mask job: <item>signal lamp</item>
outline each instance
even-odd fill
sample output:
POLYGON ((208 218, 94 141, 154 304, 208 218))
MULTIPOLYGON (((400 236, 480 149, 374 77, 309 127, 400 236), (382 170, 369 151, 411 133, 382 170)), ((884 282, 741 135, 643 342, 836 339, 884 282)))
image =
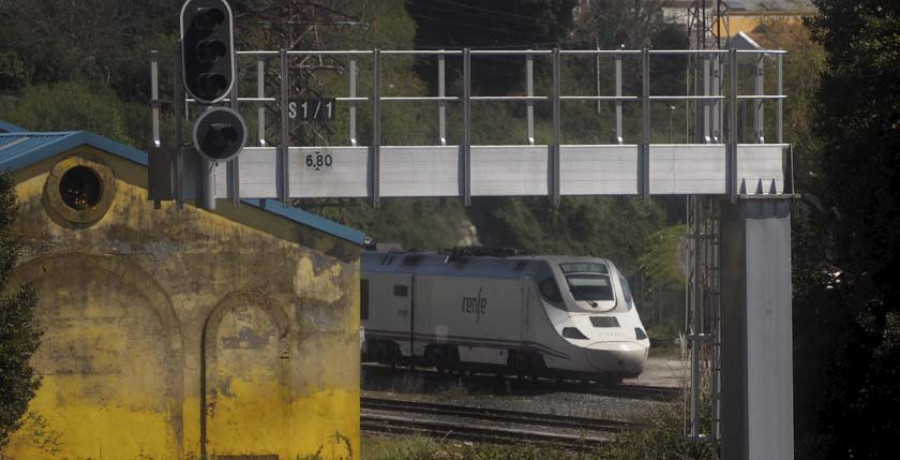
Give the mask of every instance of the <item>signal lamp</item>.
POLYGON ((188 93, 197 101, 203 104, 213 104, 222 100, 230 92, 235 80, 233 34, 233 19, 230 7, 225 0, 188 0, 183 6, 181 13, 181 49, 184 85, 188 93))
POLYGON ((208 109, 198 118, 194 125, 193 137, 195 148, 207 159, 214 162, 230 160, 239 154, 246 142, 247 129, 244 121, 238 112, 228 108, 218 107, 208 109))

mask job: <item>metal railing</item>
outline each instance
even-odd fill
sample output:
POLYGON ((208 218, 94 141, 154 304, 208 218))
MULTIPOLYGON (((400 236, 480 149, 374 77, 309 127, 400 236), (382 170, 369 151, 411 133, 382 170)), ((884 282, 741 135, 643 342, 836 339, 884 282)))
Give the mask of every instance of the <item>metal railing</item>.
MULTIPOLYGON (((641 104, 641 123, 639 145, 639 181, 642 194, 649 195, 649 148, 651 141, 651 105, 656 102, 680 101, 702 107, 701 126, 692 127, 702 132, 705 144, 724 144, 727 139, 729 178, 729 192, 734 200, 738 193, 737 175, 738 101, 752 100, 754 143, 766 143, 764 102, 776 101, 775 143, 783 144, 783 105, 782 72, 784 50, 625 50, 566 50, 562 49, 484 50, 467 48, 454 50, 283 50, 237 51, 238 56, 255 57, 256 91, 255 96, 239 96, 236 91, 224 100, 235 108, 241 103, 257 104, 257 134, 259 146, 268 146, 265 103, 277 103, 281 108, 280 139, 278 150, 281 175, 278 179, 279 198, 286 200, 288 196, 287 150, 290 145, 289 117, 290 91, 289 60, 296 57, 325 56, 346 60, 348 95, 333 98, 349 105, 347 146, 359 146, 358 127, 358 107, 365 102, 372 105, 372 138, 369 145, 373 156, 373 200, 378 201, 379 151, 381 145, 382 103, 421 102, 437 104, 438 128, 437 145, 448 146, 447 123, 448 103, 461 103, 463 124, 461 145, 464 164, 464 200, 469 204, 470 194, 472 127, 472 104, 483 102, 524 102, 526 106, 526 138, 521 145, 535 145, 535 102, 552 102, 552 138, 550 145, 552 195, 557 202, 559 198, 559 155, 561 140, 561 102, 567 101, 610 101, 615 103, 614 145, 626 143, 623 125, 625 103, 641 104), (437 94, 432 96, 382 96, 382 61, 391 56, 434 56, 437 60, 437 94), (472 58, 480 56, 521 57, 525 62, 525 95, 472 95, 472 58), (562 93, 561 60, 568 56, 604 57, 614 59, 614 94, 576 95, 562 93), (652 94, 650 77, 651 61, 654 56, 701 56, 703 65, 702 94, 652 94), (623 94, 623 59, 640 57, 641 95, 623 94), (552 68, 552 92, 544 95, 535 94, 535 78, 534 61, 536 57, 550 58, 552 68), (752 94, 738 94, 738 61, 741 56, 755 57, 752 94), (447 59, 461 59, 463 71, 461 95, 447 95, 447 59), (371 59, 373 88, 370 95, 360 96, 359 91, 359 59, 371 59), (271 59, 279 61, 280 95, 266 95, 266 66, 271 59), (774 93, 766 94, 764 81, 767 58, 775 58, 776 86, 774 93)), ((153 144, 160 147, 158 76, 158 54, 152 53, 151 58, 153 144)), ((238 181, 231 178, 230 183, 236 198, 238 181)), ((236 163, 228 168, 238 175, 236 163)))

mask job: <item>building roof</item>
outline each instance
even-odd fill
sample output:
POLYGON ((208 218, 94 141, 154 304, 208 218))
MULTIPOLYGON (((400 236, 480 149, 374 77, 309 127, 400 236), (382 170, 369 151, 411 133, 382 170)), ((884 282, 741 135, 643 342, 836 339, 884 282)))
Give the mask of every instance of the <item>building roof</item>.
POLYGON ((21 132, 26 131, 25 129, 13 124, 0 120, 0 133, 21 132))
MULTIPOLYGON (((109 153, 146 167, 149 163, 148 154, 143 151, 98 135, 85 131, 40 133, 28 132, 14 125, 0 121, 0 131, 4 130, 8 132, 0 132, 0 171, 16 171, 37 163, 82 145, 87 145, 109 153), (6 130, 7 126, 13 129, 6 130)), ((301 224, 362 246, 368 239, 363 232, 337 223, 296 208, 289 207, 277 200, 243 199, 242 203, 261 209, 278 216, 301 224)))
POLYGON ((727 0, 723 2, 728 13, 750 12, 757 13, 809 13, 815 11, 815 7, 811 0, 727 0))
POLYGON ((88 145, 145 166, 148 164, 147 153, 110 139, 85 131, 59 132, 40 133, 20 131, 18 132, 0 133, 0 170, 13 171, 21 169, 82 145, 88 145))
POLYGON ((760 50, 765 49, 757 43, 754 39, 742 31, 738 31, 738 33, 728 39, 727 48, 731 48, 733 47, 739 50, 760 50))

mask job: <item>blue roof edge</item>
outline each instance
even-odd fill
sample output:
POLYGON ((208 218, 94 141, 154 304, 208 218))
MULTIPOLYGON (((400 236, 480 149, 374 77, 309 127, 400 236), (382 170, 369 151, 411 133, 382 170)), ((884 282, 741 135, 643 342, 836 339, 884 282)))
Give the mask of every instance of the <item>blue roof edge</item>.
POLYGON ((27 130, 15 124, 0 120, 0 131, 7 133, 17 133, 24 132, 27 130))
POLYGON ((144 166, 148 166, 148 153, 119 142, 85 131, 73 131, 70 132, 34 133, 28 132, 6 133, 1 135, 30 136, 61 136, 57 139, 53 140, 29 150, 18 153, 2 162, 6 170, 17 170, 27 167, 45 160, 65 151, 75 148, 82 145, 88 145, 106 151, 115 155, 144 166))
POLYGON ((294 207, 286 206, 279 200, 251 199, 242 199, 241 202, 249 205, 304 224, 313 228, 362 246, 367 243, 368 237, 361 231, 294 207))

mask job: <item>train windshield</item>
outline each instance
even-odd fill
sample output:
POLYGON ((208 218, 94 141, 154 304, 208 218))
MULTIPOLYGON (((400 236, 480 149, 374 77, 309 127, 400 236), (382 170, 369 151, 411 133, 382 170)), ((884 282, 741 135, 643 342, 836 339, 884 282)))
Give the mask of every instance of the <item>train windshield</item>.
POLYGON ((566 278, 570 290, 573 296, 576 301, 613 301, 615 300, 608 268, 605 264, 590 262, 575 262, 571 263, 563 263, 559 265, 566 278))
POLYGON ((586 262, 579 262, 577 263, 562 263, 559 265, 561 270, 566 274, 580 272, 584 272, 605 275, 609 273, 606 264, 586 262))
POLYGON ((572 274, 567 274, 566 277, 570 290, 575 300, 584 301, 615 301, 609 276, 604 274, 594 273, 574 273, 572 274))

